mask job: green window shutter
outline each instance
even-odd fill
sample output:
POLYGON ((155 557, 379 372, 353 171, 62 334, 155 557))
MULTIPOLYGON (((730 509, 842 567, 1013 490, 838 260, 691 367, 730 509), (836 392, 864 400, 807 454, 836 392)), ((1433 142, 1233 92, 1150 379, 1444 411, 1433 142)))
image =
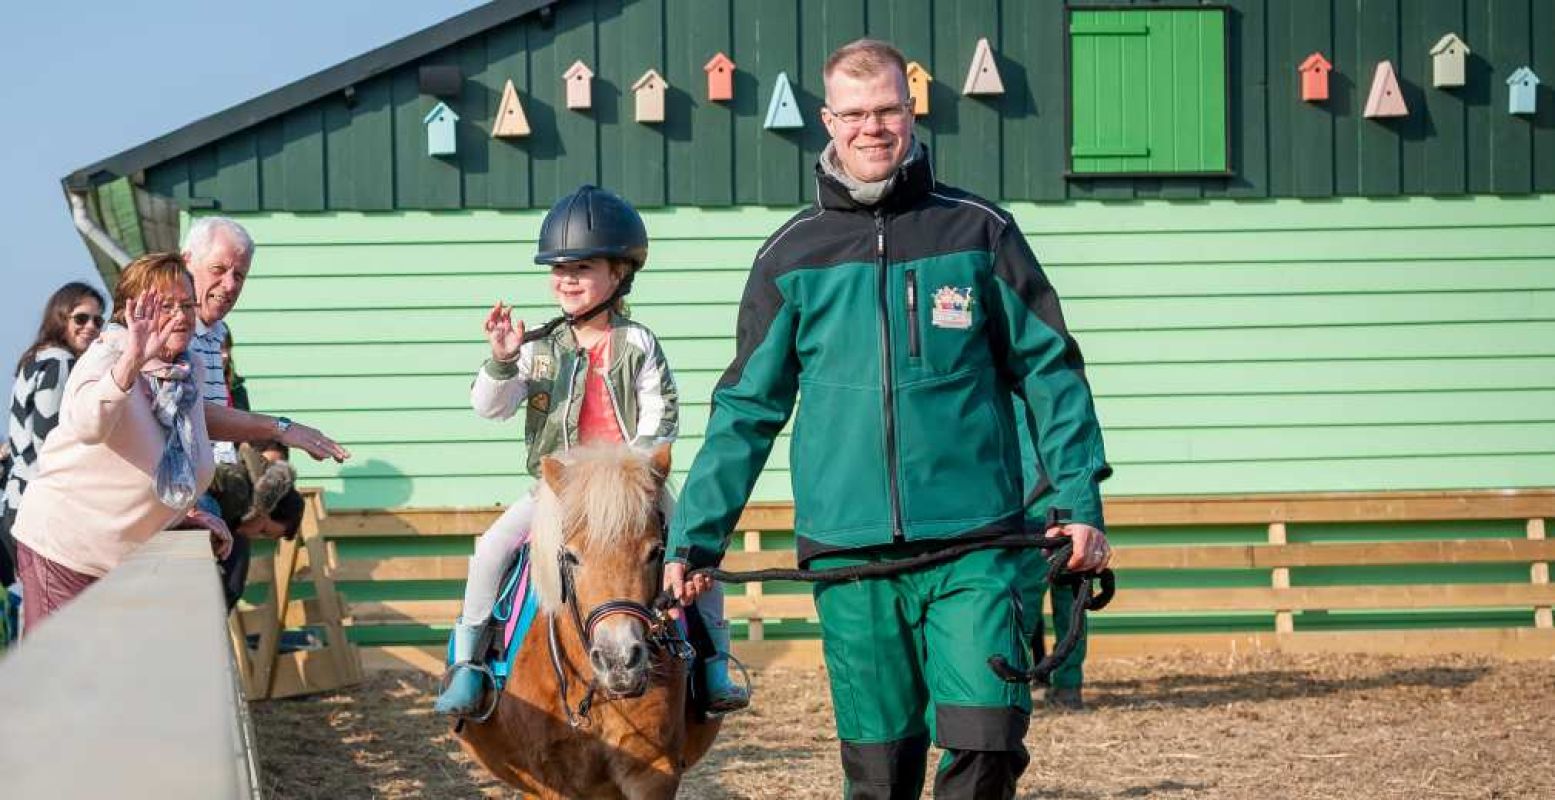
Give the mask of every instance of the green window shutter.
POLYGON ((1227 150, 1226 17, 1223 8, 1196 9, 1070 10, 1071 173, 1076 175, 1131 173, 1223 173, 1230 169, 1227 150))

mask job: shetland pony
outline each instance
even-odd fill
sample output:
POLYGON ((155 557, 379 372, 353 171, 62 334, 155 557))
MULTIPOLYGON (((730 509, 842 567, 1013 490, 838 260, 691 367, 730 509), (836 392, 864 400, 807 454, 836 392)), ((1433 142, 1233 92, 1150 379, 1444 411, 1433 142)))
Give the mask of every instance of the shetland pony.
POLYGON ((523 641, 496 712, 484 722, 466 721, 459 733, 465 750, 497 777, 524 792, 543 798, 621 798, 653 800, 675 796, 684 772, 708 751, 718 731, 718 719, 696 720, 688 702, 686 645, 652 608, 660 589, 668 497, 663 485, 671 464, 668 444, 647 455, 623 446, 593 446, 571 450, 562 458, 544 458, 530 545, 531 582, 541 609, 523 641))

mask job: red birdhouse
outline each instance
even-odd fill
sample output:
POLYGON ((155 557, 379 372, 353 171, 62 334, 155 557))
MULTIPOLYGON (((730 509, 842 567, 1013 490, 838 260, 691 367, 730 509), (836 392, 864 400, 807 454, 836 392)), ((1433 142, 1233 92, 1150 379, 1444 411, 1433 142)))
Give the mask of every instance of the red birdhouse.
POLYGON ((1332 68, 1331 63, 1319 52, 1315 52, 1306 58, 1297 69, 1302 75, 1302 100, 1308 102, 1322 101, 1329 99, 1329 74, 1332 68))
POLYGON ((707 74, 707 93, 709 101, 728 101, 733 99, 733 76, 736 64, 722 52, 719 52, 705 64, 704 70, 707 74))

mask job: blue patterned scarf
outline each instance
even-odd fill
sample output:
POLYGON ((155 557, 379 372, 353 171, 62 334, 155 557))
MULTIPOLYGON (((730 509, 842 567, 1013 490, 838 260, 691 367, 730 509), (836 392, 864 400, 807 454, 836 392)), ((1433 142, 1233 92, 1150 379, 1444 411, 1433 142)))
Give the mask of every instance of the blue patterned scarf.
MULTIPOLYGON (((155 474, 155 484, 158 497, 166 505, 177 510, 185 510, 191 507, 197 498, 197 481, 192 454, 194 446, 194 431, 189 415, 199 401, 199 390, 193 378, 188 354, 187 350, 171 362, 154 359, 142 367, 141 372, 147 379, 151 388, 154 415, 168 437, 155 474)), ((111 324, 104 332, 104 339, 115 339, 128 333, 121 325, 111 324)))

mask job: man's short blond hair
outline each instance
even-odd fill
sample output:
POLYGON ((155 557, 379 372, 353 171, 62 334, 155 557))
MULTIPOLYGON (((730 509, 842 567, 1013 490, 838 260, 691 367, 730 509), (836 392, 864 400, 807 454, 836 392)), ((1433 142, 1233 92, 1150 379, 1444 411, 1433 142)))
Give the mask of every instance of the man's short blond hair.
POLYGON ((831 53, 823 66, 823 81, 829 81, 834 73, 839 70, 853 78, 868 78, 876 76, 893 67, 905 80, 906 60, 899 50, 887 42, 875 39, 861 38, 843 45, 831 53))

